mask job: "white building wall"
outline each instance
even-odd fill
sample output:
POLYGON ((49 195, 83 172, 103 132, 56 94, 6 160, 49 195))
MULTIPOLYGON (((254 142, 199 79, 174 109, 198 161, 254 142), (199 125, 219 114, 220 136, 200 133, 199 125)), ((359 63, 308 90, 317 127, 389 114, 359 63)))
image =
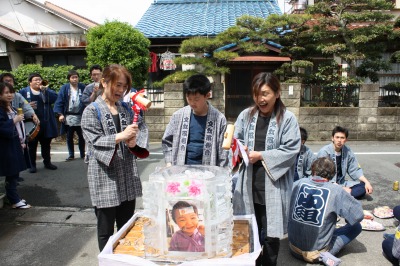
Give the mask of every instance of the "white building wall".
POLYGON ((83 29, 76 26, 63 19, 48 12, 41 8, 24 1, 19 4, 13 4, 13 1, 1 0, 0 3, 0 24, 19 32, 26 33, 43 33, 66 32, 83 32, 83 29))

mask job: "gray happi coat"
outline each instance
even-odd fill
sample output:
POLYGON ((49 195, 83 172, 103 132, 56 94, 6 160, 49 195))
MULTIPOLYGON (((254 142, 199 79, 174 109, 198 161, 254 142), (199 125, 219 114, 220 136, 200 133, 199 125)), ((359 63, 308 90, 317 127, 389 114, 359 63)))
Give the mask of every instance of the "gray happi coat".
POLYGON ((313 162, 314 162, 316 158, 313 152, 306 145, 302 145, 301 147, 299 156, 297 162, 297 170, 299 178, 299 179, 304 178, 311 176, 311 166, 313 162))
MULTIPOLYGON (((99 119, 97 110, 93 104, 89 105, 83 112, 81 125, 84 137, 88 146, 88 153, 90 157, 88 171, 88 181, 92 204, 98 208, 103 208, 119 206, 124 201, 130 201, 142 196, 142 188, 137 166, 136 161, 136 156, 129 151, 124 141, 116 145, 115 141, 116 135, 116 128, 111 114, 103 99, 99 96, 95 101, 98 105, 100 112, 101 122, 99 119)), ((139 133, 137 137, 137 145, 148 150, 148 130, 141 116, 139 117, 138 125, 139 127, 139 133)), ((125 129, 127 125, 131 124, 133 119, 133 113, 122 106, 120 102, 117 102, 117 108, 120 116, 121 132, 125 129)))
MULTIPOLYGON (((162 139, 162 147, 165 158, 165 162, 174 165, 184 165, 186 157, 186 149, 189 133, 190 118, 192 110, 190 106, 185 106, 173 114, 162 139)), ((226 128, 226 117, 209 103, 208 104, 209 108, 208 108, 206 128, 204 143, 202 165, 208 165, 224 167, 228 165, 228 152, 223 149, 222 145, 226 128)))
MULTIPOLYGON (((301 140, 299 127, 296 119, 293 113, 286 110, 278 127, 274 112, 271 117, 265 142, 266 146, 265 151, 261 151, 265 169, 265 192, 267 224, 267 236, 281 238, 287 231, 289 205, 293 182, 294 174, 294 164, 301 145, 301 140)), ((254 214, 254 210, 252 190, 253 168, 251 163, 247 168, 243 162, 239 170, 239 177, 235 188, 233 200, 234 215, 250 214, 254 214)), ((258 115, 258 111, 250 118, 251 107, 241 112, 235 124, 235 132, 234 137, 241 141, 250 151, 254 150, 255 137, 255 133, 258 115)))
POLYGON ((337 168, 336 155, 333 144, 329 144, 321 148, 317 155, 318 158, 325 157, 329 157, 334 161, 336 170, 335 177, 330 182, 335 182, 343 186, 350 187, 360 183, 359 178, 363 176, 363 171, 360 166, 353 152, 348 146, 344 145, 341 150, 342 160, 341 164, 342 172, 343 177, 337 177, 337 168), (344 180, 347 173, 352 180, 344 180))

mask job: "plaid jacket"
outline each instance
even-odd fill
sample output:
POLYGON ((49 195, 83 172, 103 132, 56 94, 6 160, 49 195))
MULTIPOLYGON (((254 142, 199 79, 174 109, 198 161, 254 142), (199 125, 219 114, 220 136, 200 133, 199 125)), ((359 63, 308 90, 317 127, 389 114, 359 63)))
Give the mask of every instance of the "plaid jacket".
MULTIPOLYGON (((115 138, 116 134, 113 129, 115 126, 110 112, 103 99, 99 96, 96 101, 101 114, 101 121, 99 120, 97 110, 93 105, 89 105, 84 111, 81 124, 84 137, 88 146, 90 157, 88 171, 88 181, 92 204, 98 208, 104 208, 118 206, 125 201, 134 199, 142 196, 142 188, 136 161, 136 156, 131 153, 125 143, 115 144, 115 138)), ((138 122, 140 132, 137 137, 137 145, 148 150, 148 130, 141 116, 138 122)), ((117 108, 120 116, 121 132, 125 129, 127 125, 131 124, 133 119, 133 115, 117 101, 117 108)))

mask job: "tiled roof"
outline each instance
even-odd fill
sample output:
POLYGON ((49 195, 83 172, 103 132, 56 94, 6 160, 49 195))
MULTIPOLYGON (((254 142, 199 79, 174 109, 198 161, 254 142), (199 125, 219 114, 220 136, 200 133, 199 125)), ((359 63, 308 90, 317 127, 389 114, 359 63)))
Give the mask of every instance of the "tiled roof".
POLYGON ((98 25, 100 25, 99 24, 80 15, 65 9, 54 4, 46 1, 44 4, 46 7, 50 8, 56 12, 61 15, 63 15, 75 21, 82 24, 82 26, 86 26, 88 28, 94 27, 98 25))
POLYGON ((272 14, 282 14, 276 0, 249 0, 245 1, 233 0, 162 0, 156 0, 149 8, 137 24, 136 28, 142 32, 147 38, 172 37, 213 36, 223 31, 231 26, 235 25, 237 18, 244 15, 248 15, 265 18, 272 14))
POLYGON ((19 41, 22 42, 32 43, 24 36, 20 33, 10 29, 3 25, 0 25, 0 36, 5 38, 13 42, 19 41))

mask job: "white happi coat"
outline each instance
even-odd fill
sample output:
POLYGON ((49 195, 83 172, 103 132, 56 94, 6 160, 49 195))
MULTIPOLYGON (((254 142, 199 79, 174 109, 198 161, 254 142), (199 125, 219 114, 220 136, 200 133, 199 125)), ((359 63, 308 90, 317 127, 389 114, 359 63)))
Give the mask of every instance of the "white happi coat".
MULTIPOLYGON (((100 121, 96 108, 91 104, 83 112, 81 124, 83 135, 88 146, 88 153, 90 157, 88 171, 88 181, 92 204, 98 208, 103 208, 119 206, 123 201, 130 201, 142 196, 142 188, 136 161, 136 156, 130 152, 124 141, 119 144, 115 143, 116 133, 116 128, 111 114, 104 100, 99 96, 96 100, 100 113, 100 121)), ((141 116, 139 118, 138 125, 139 129, 139 133, 137 137, 137 146, 148 150, 148 129, 141 116)), ((128 125, 132 124, 133 117, 133 113, 128 111, 120 102, 116 102, 117 107, 120 119, 121 133, 128 125)))
MULTIPOLYGON (((265 143, 265 150, 261 151, 264 163, 265 173, 265 202, 267 221, 267 236, 281 238, 287 232, 288 216, 289 207, 294 175, 294 165, 301 146, 301 140, 299 126, 297 121, 293 113, 286 110, 278 126, 274 112, 272 115, 269 125, 265 143)), ((239 177, 235 188, 233 200, 234 215, 254 214, 254 208, 252 190, 253 168, 251 163, 247 168, 243 162, 239 170, 239 177)), ((258 115, 258 111, 250 118, 251 107, 241 112, 235 124, 235 132, 234 137, 240 140, 250 151, 254 150, 255 136, 258 115)))
MULTIPOLYGON (((184 165, 186 160, 186 150, 189 133, 190 118, 192 110, 190 106, 185 106, 173 114, 169 123, 164 133, 162 140, 162 147, 165 158, 165 162, 174 165, 184 165)), ((209 103, 208 104, 208 109, 206 127, 203 149, 202 165, 207 165, 224 167, 228 165, 228 152, 222 148, 222 145, 226 128, 226 117, 209 103)))

